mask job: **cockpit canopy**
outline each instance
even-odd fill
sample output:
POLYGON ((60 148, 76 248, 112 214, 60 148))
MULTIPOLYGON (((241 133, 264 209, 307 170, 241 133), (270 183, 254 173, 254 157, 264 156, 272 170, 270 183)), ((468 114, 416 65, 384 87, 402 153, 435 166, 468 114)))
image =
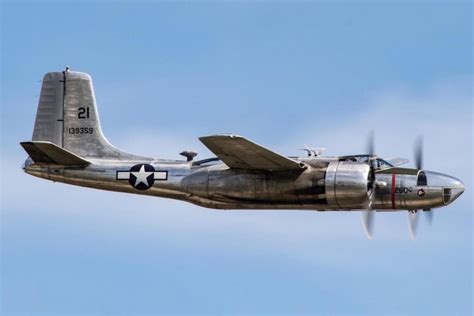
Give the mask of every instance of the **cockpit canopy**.
MULTIPOLYGON (((369 163, 369 159, 372 157, 369 155, 354 155, 350 156, 345 156, 339 157, 340 161, 349 161, 361 163, 369 163)), ((375 164, 373 165, 375 169, 385 169, 394 167, 393 165, 383 159, 379 158, 376 158, 371 161, 375 164)))

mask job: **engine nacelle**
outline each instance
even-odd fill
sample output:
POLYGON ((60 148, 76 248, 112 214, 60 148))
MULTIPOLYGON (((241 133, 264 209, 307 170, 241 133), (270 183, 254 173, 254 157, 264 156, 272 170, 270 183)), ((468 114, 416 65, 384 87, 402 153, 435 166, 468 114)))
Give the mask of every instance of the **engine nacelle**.
POLYGON ((367 164, 345 161, 334 161, 329 164, 326 171, 325 180, 325 190, 327 202, 331 208, 348 209, 359 209, 367 206, 369 198, 369 189, 368 184, 370 176, 370 168, 367 164))

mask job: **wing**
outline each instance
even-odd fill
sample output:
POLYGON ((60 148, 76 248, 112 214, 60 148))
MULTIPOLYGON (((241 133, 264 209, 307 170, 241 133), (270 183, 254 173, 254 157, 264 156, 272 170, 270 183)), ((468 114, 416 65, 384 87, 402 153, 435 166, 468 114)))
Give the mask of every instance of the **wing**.
POLYGON ((230 168, 269 171, 273 171, 296 170, 301 169, 304 165, 296 161, 276 153, 266 148, 252 142, 241 136, 235 135, 213 135, 199 138, 201 142, 219 158, 230 168))

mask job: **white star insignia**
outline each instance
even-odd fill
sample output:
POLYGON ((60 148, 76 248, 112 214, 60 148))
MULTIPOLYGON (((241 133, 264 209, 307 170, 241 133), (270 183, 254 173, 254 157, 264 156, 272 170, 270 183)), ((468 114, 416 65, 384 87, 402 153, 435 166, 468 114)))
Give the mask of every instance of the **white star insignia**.
POLYGON ((144 166, 143 164, 138 172, 132 172, 130 173, 136 177, 135 185, 134 185, 135 187, 139 185, 140 183, 144 183, 148 188, 149 184, 147 178, 155 172, 149 172, 145 171, 145 165, 144 166))

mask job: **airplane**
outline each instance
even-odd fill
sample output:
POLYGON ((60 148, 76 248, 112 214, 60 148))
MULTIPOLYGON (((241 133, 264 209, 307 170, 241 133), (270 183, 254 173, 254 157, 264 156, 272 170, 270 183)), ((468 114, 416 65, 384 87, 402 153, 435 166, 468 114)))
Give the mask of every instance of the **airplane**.
POLYGON ((373 212, 398 211, 408 211, 410 234, 415 237, 418 211, 422 210, 431 215, 433 209, 449 205, 464 192, 464 184, 454 177, 436 172, 424 170, 422 166, 422 142, 418 141, 415 150, 416 168, 401 168, 409 160, 400 158, 383 160, 374 153, 373 133, 369 138, 367 154, 332 157, 322 156, 322 149, 305 148, 307 157, 287 157, 238 135, 224 134, 206 136, 198 138, 216 157, 195 161, 196 152, 184 151, 180 154, 186 158, 182 160, 168 160, 126 153, 111 145, 102 133, 92 81, 88 74, 70 70, 68 66, 64 71, 46 73, 43 79, 32 140, 20 143, 29 156, 23 166, 23 170, 30 175, 57 182, 98 189, 154 196, 185 201, 204 207, 223 210, 246 209, 258 210, 363 211, 363 225, 368 238, 373 238, 373 212))

